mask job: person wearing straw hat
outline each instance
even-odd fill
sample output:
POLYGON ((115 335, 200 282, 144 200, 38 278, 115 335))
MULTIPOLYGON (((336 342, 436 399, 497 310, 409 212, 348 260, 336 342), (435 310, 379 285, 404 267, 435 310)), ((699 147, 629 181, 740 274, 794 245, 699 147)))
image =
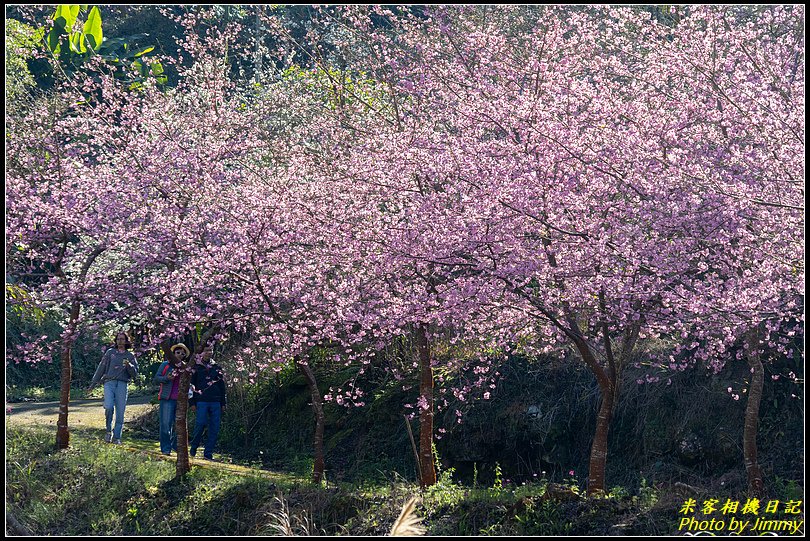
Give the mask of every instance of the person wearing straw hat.
POLYGON ((179 384, 179 367, 190 356, 190 350, 182 343, 171 347, 173 358, 165 361, 159 366, 153 380, 156 383, 160 384, 158 399, 159 403, 160 446, 162 455, 170 455, 172 449, 177 450, 177 436, 175 430, 175 417, 179 384))

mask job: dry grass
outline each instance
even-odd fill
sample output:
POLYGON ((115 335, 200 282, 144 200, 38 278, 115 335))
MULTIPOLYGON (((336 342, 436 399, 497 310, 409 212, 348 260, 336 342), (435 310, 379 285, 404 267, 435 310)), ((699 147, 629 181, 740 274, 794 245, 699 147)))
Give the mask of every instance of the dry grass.
POLYGON ((311 517, 306 512, 300 513, 291 513, 288 502, 280 493, 274 497, 273 502, 275 509, 266 513, 267 523, 260 533, 270 533, 271 535, 290 536, 305 536, 320 535, 311 517))
POLYGON ((394 524, 390 532, 389 536, 420 536, 425 535, 426 530, 422 523, 422 518, 417 516, 415 513, 416 504, 418 503, 418 498, 414 497, 409 500, 403 507, 401 512, 398 518, 394 524))

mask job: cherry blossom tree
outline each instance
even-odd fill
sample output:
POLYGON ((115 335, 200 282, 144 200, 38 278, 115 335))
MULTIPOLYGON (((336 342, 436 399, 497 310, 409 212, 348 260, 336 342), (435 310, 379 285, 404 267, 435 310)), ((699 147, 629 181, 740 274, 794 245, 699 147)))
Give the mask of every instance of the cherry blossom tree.
MULTIPOLYGON (((60 419, 58 424, 57 447, 68 446, 67 418, 71 375, 70 352, 78 332, 91 330, 102 321, 129 322, 146 319, 158 329, 156 340, 173 335, 197 315, 174 320, 175 327, 158 320, 161 311, 168 311, 161 303, 185 301, 165 283, 182 263, 183 248, 196 246, 198 234, 188 232, 203 219, 199 217, 185 229, 179 228, 201 185, 213 186, 227 180, 227 159, 232 153, 232 141, 221 138, 226 129, 216 130, 226 113, 216 92, 223 92, 229 87, 216 84, 216 57, 191 36, 187 49, 197 52, 201 60, 186 71, 186 84, 173 92, 162 92, 151 80, 132 93, 103 67, 103 58, 90 57, 94 75, 66 74, 58 87, 23 115, 14 117, 8 129, 8 235, 6 250, 13 276, 33 275, 31 296, 42 308, 59 307, 68 313, 60 347, 62 365, 60 419), (172 121, 190 127, 199 121, 202 140, 180 136, 172 121), (195 109, 202 102, 208 107, 195 109)), ((26 361, 36 361, 35 351, 39 343, 26 344, 26 361)), ((228 37, 206 43, 215 54, 228 37)))
POLYGON ((751 371, 743 441, 744 460, 751 493, 763 494, 764 484, 757 460, 756 439, 759 406, 764 382, 763 348, 787 355, 787 322, 802 320, 804 267, 801 256, 804 239, 803 197, 804 155, 804 81, 803 8, 775 7, 751 9, 736 8, 696 9, 680 23, 670 45, 659 52, 654 61, 668 66, 667 81, 650 70, 646 83, 665 90, 677 102, 691 105, 674 112, 667 130, 661 130, 666 167, 676 170, 693 183, 693 194, 712 197, 725 206, 712 221, 703 224, 701 252, 693 252, 691 263, 699 279, 688 303, 680 302, 683 321, 689 321, 689 334, 705 344, 697 354, 719 371, 732 344, 741 346, 736 358, 745 357, 751 371))
MULTIPOLYGON (((497 369, 490 352, 573 350, 594 376, 601 394, 589 464, 588 494, 604 492, 609 430, 624 367, 648 352, 649 338, 664 337, 677 343, 674 353, 721 368, 733 346, 741 344, 753 375, 743 440, 751 490, 763 490, 754 441, 762 382, 761 348, 785 346, 778 334, 785 321, 797 320, 803 308, 803 215, 804 61, 802 8, 690 8, 663 22, 636 8, 464 7, 402 11, 373 7, 318 9, 305 38, 295 37, 271 11, 261 17, 280 54, 257 85, 243 88, 230 79, 225 62, 240 26, 194 32, 205 12, 189 12, 178 21, 188 29, 181 51, 193 61, 176 60, 181 82, 168 92, 147 84, 136 93, 123 93, 111 78, 93 84, 93 100, 57 114, 35 107, 10 128, 9 234, 6 248, 15 266, 30 262, 51 278, 36 289, 41 299, 69 311, 62 348, 65 367, 82 312, 147 325, 153 347, 204 326, 209 340, 240 332, 256 359, 234 354, 234 367, 248 377, 293 361, 308 381, 316 420, 314 481, 320 481, 324 468, 322 395, 310 362, 310 351, 326 347, 344 362, 365 366, 374 352, 404 333, 414 334, 419 374, 420 483, 434 484, 433 443, 435 340, 444 333, 472 346, 480 387, 497 369)), ((85 102, 89 89, 72 80, 62 91, 61 103, 85 102)))
MULTIPOLYGON (((98 308, 115 301, 126 285, 116 282, 119 269, 116 260, 125 249, 127 231, 134 231, 143 224, 133 212, 134 205, 126 182, 115 166, 116 153, 127 137, 125 130, 111 122, 105 104, 88 104, 80 81, 66 80, 53 94, 33 105, 22 115, 9 118, 7 137, 7 236, 6 251, 10 273, 29 289, 30 298, 39 308, 62 310, 66 320, 59 344, 46 344, 36 340, 28 343, 23 354, 26 361, 35 362, 48 356, 53 348, 58 349, 62 364, 60 410, 57 434, 57 448, 66 448, 69 441, 67 420, 71 375, 71 351, 79 331, 96 328, 100 321, 98 308)), ((114 84, 104 88, 104 99, 114 101, 119 96, 114 84)))
MULTIPOLYGON (((408 218, 435 234, 429 242, 410 231, 410 237, 430 253, 420 261, 442 260, 473 276, 485 275, 502 285, 533 323, 547 325, 540 335, 569 340, 596 378, 602 397, 591 455, 588 493, 604 490, 607 438, 621 370, 648 335, 707 337, 713 333, 717 303, 745 291, 745 297, 774 299, 796 306, 797 282, 795 247, 801 237, 797 182, 782 183, 778 199, 750 201, 740 195, 750 176, 772 186, 774 174, 793 164, 785 178, 800 179, 804 171, 795 160, 764 170, 758 165, 762 149, 784 140, 794 152, 802 129, 800 99, 783 102, 790 122, 735 122, 746 145, 733 148, 747 163, 730 171, 718 159, 727 142, 706 140, 707 127, 720 134, 727 128, 716 119, 725 106, 715 83, 698 70, 683 76, 688 41, 716 54, 719 44, 747 42, 751 31, 739 20, 741 36, 724 41, 729 24, 720 11, 698 10, 674 28, 656 23, 645 13, 626 8, 571 12, 547 9, 540 18, 518 9, 494 13, 468 8, 437 9, 428 20, 405 18, 395 39, 377 38, 386 62, 380 69, 382 80, 394 69, 402 99, 392 128, 381 123, 367 143, 352 152, 354 182, 382 188, 370 200, 387 203, 399 194, 436 192, 443 204, 426 203, 416 212, 396 200, 408 218), (756 275, 752 267, 765 261, 745 256, 747 250, 759 250, 775 241, 781 246, 772 253, 794 253, 752 280, 738 281, 733 271, 756 275), (787 219, 792 228, 787 234, 749 231, 749 202, 759 206, 764 223, 787 219), (752 145, 747 140, 757 132, 773 139, 752 145), (711 31, 705 31, 706 17, 725 22, 711 31), (702 88, 691 84, 696 77, 708 82, 702 88), (686 91, 690 99, 675 98, 686 91), (695 39, 698 30, 706 43, 695 39)), ((782 33, 785 42, 773 47, 792 84, 788 94, 801 96, 796 34, 782 33)), ((736 60, 721 64, 731 78, 743 77, 744 50, 738 49, 736 60)), ((705 342, 695 358, 713 359, 719 351, 705 342)), ((761 310, 735 310, 757 320, 761 310)), ((747 79, 770 88, 774 80, 747 79)), ((752 14, 766 24, 770 12, 752 14)), ((789 12, 777 14, 777 20, 791 20, 789 12)), ((401 251, 413 256, 411 244, 401 251)), ((397 249, 383 251, 393 258, 397 249)))

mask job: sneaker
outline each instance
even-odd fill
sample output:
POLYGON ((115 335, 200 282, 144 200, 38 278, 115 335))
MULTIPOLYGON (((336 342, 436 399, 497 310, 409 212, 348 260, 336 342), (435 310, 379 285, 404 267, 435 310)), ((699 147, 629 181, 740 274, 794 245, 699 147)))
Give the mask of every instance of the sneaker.
POLYGON ((196 456, 197 448, 195 447, 191 447, 189 451, 189 453, 191 457, 195 457, 196 456))
POLYGON ((116 445, 121 445, 122 443, 121 439, 114 439, 112 443, 116 445))
POLYGON ((107 432, 104 441, 107 443, 111 443, 112 441, 113 436, 112 432, 107 432))

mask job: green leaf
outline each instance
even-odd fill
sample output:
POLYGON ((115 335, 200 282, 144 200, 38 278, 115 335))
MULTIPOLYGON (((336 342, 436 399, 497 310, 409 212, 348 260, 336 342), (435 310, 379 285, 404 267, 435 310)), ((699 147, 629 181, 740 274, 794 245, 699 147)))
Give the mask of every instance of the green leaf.
POLYGON ((133 55, 134 59, 148 53, 154 50, 154 46, 150 46, 141 50, 133 55))
POLYGON ((68 40, 69 50, 72 52, 77 54, 81 54, 77 44, 76 41, 77 33, 73 33, 69 36, 68 40))
POLYGON ((69 42, 70 48, 72 51, 78 54, 83 54, 87 52, 84 42, 84 33, 80 32, 76 32, 71 34, 69 42))
POLYGON ((64 30, 70 31, 75 23, 77 17, 79 13, 79 5, 59 5, 53 17, 57 25, 61 26, 64 30))
POLYGON ((124 44, 125 40, 122 38, 104 38, 102 43, 99 46, 99 50, 116 49, 120 45, 124 44))
POLYGON ((119 63, 120 59, 116 53, 112 52, 108 53, 99 55, 105 60, 105 61, 113 63, 119 63))
POLYGON ((148 76, 149 72, 149 65, 145 64, 139 60, 135 60, 132 64, 132 67, 137 70, 142 77, 148 76))
POLYGON ((88 18, 83 27, 84 32, 92 49, 97 50, 103 41, 103 33, 100 12, 97 7, 93 7, 88 16, 88 18))
POLYGON ((63 33, 59 27, 55 26, 49 31, 47 38, 47 45, 50 50, 55 54, 59 54, 61 49, 60 42, 60 37, 63 33))
POLYGON ((164 70, 161 63, 159 62, 155 62, 151 64, 151 71, 153 75, 158 76, 164 73, 164 70))

